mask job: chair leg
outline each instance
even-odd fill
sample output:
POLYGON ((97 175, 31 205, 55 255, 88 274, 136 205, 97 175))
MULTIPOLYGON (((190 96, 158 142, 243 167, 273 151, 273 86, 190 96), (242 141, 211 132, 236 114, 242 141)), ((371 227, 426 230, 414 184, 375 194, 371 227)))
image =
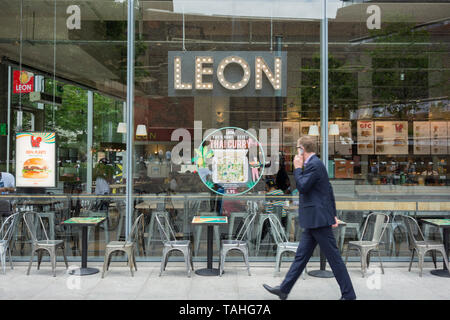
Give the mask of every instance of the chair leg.
POLYGON ((348 254, 350 249, 348 248, 347 248, 345 256, 345 265, 347 265, 348 259, 348 254))
POLYGON ((193 271, 194 271, 193 261, 193 257, 191 248, 189 246, 188 250, 190 262, 192 272, 193 271))
POLYGON ((225 257, 225 253, 223 249, 220 252, 220 261, 219 272, 219 276, 222 276, 224 267, 225 257))
POLYGON ((441 249, 443 250, 439 250, 443 257, 444 262, 447 269, 448 270, 450 270, 449 266, 447 252, 446 254, 445 249, 441 249))
POLYGON ((377 250, 380 263, 382 272, 383 275, 384 273, 384 268, 382 262, 381 255, 379 250, 377 250))
POLYGON ((198 254, 200 244, 200 240, 202 232, 202 226, 197 226, 195 240, 195 244, 194 248, 195 254, 197 257, 199 253, 198 254))
POLYGON ((29 275, 32 264, 33 259, 36 249, 34 248, 33 247, 32 252, 30 258, 29 264, 27 272, 27 275, 29 275))
POLYGON ((426 254, 423 252, 419 252, 418 257, 419 255, 419 263, 418 261, 419 269, 419 276, 422 277, 423 269, 424 255, 426 254))
POLYGON ((106 272, 109 259, 109 257, 111 253, 107 248, 105 251, 105 254, 103 266, 101 278, 104 278, 105 272, 106 272))
POLYGON ((1 261, 3 274, 6 274, 6 250, 1 252, 0 253, 0 259, 1 261))
POLYGON ((49 250, 51 260, 52 268, 53 277, 56 277, 56 247, 53 248, 49 250))
POLYGON ((437 269, 436 258, 436 252, 437 251, 433 250, 432 249, 431 254, 435 269, 437 269))
POLYGON ((68 269, 68 267, 69 267, 67 258, 66 254, 65 245, 63 244, 61 248, 62 248, 64 261, 65 263, 66 269, 68 269))
POLYGON ((134 249, 132 252, 133 263, 135 270, 136 272, 137 270, 136 257, 135 256, 134 249))
POLYGON ((161 260, 160 271, 159 276, 161 276, 163 271, 164 271, 165 267, 165 263, 167 252, 167 250, 165 249, 163 249, 163 255, 161 260))
POLYGON ((412 253, 411 258, 408 271, 410 272, 411 270, 412 265, 414 257, 415 251, 414 247, 412 250, 412 253))
POLYGON ((362 270, 362 275, 364 279, 365 275, 367 268, 367 256, 369 252, 365 250, 362 249, 361 254, 362 270))
POLYGON ((40 270, 40 266, 42 259, 43 251, 42 249, 37 251, 38 261, 37 266, 37 270, 40 270))
POLYGON ((188 277, 191 277, 190 260, 189 262, 188 252, 186 249, 183 253, 186 267, 188 275, 188 277))
POLYGON ((248 252, 248 248, 247 248, 243 250, 244 258, 245 263, 247 267, 248 275, 251 276, 249 262, 248 252))
POLYGON ((112 250, 109 254, 107 265, 106 271, 107 270, 108 272, 112 258, 112 254, 113 252, 112 250))
POLYGON ((281 260, 281 250, 278 246, 277 250, 276 259, 275 270, 275 274, 278 274, 280 272, 281 260))
POLYGON ((11 268, 12 270, 13 268, 13 264, 11 254, 11 250, 9 246, 8 245, 9 260, 11 268))
POLYGON ((132 278, 133 276, 134 278, 133 266, 134 268, 133 263, 133 261, 132 252, 128 251, 126 252, 127 256, 129 265, 132 278))
POLYGON ((343 226, 340 232, 340 240, 339 238, 340 242, 340 250, 341 254, 343 252, 343 248, 346 232, 346 228, 347 227, 343 226))

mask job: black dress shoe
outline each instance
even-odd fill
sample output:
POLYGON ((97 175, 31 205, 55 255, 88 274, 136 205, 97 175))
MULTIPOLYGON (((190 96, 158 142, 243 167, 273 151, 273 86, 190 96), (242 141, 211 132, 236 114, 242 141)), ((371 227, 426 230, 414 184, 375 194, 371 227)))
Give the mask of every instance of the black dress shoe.
POLYGON ((356 300, 356 298, 350 299, 348 299, 342 296, 339 300, 356 300))
POLYGON ((263 284, 263 287, 269 292, 273 294, 278 296, 281 300, 286 300, 288 295, 289 294, 284 293, 280 290, 280 286, 271 287, 265 284, 263 284))

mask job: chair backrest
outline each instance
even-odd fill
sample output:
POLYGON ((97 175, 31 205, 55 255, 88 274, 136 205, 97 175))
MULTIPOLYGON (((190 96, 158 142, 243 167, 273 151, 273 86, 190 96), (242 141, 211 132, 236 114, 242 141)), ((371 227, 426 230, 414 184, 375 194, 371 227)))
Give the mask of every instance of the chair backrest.
POLYGON ((169 214, 166 212, 154 212, 151 214, 155 215, 155 217, 161 237, 163 243, 166 243, 176 239, 175 234, 169 220, 169 214))
POLYGON ((28 211, 23 214, 23 218, 30 236, 32 241, 36 243, 39 239, 37 237, 37 231, 39 226, 41 227, 45 236, 45 240, 49 240, 44 224, 41 217, 40 217, 39 213, 32 211, 28 211))
POLYGON ((378 243, 380 242, 387 227, 389 222, 389 217, 387 214, 375 212, 368 215, 366 219, 360 240, 371 241, 378 243))
POLYGON ((416 245, 418 241, 422 241, 426 240, 416 220, 412 217, 405 215, 397 215, 401 217, 404 224, 407 230, 408 236, 410 240, 410 242, 416 245))
POLYGON ((5 240, 9 243, 11 239, 17 223, 19 215, 19 213, 15 213, 7 217, 3 223, 0 229, 0 238, 1 240, 5 240))
MULTIPOLYGON (((139 225, 141 225, 144 217, 144 214, 140 214, 135 220, 133 224, 130 232, 127 238, 126 242, 134 242, 136 237, 136 234, 138 230, 139 225)), ((124 247, 126 244, 125 242, 124 247)))
POLYGON ((277 244, 288 242, 288 239, 286 235, 283 227, 277 215, 271 214, 268 215, 268 216, 272 232, 273 235, 277 244))
POLYGON ((236 240, 243 241, 244 239, 249 240, 250 240, 250 236, 252 233, 254 223, 256 215, 255 213, 250 213, 246 215, 246 216, 243 224, 236 236, 236 240))

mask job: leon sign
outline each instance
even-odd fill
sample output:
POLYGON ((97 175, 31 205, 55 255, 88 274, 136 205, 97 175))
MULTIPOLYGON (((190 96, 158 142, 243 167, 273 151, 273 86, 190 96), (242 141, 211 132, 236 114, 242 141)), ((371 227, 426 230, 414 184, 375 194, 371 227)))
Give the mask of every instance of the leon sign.
POLYGON ((286 81, 287 59, 286 52, 244 51, 169 51, 168 58, 168 96, 232 96, 261 97, 286 96, 286 81))
POLYGON ((34 91, 34 76, 32 73, 25 71, 15 70, 13 73, 13 92, 16 93, 29 93, 34 91))

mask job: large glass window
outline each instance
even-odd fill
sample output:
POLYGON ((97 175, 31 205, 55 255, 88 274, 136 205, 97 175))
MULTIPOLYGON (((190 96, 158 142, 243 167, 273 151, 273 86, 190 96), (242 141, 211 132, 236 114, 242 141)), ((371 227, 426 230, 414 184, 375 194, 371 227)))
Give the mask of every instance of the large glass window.
MULTIPOLYGON (((251 261, 274 260, 278 238, 268 216, 274 213, 280 221, 286 240, 299 241, 302 231, 297 221, 298 197, 293 171, 297 139, 305 134, 317 137, 317 154, 322 157, 322 145, 328 141, 328 158, 324 159, 337 201, 338 215, 348 226, 336 230, 339 248, 345 252, 348 241, 358 239, 366 216, 373 211, 387 212, 393 219, 385 236, 383 260, 409 258, 406 229, 396 220, 399 213, 407 213, 420 219, 426 216, 446 217, 449 209, 450 167, 449 52, 448 3, 427 1, 328 1, 328 98, 328 124, 321 117, 321 72, 322 68, 321 41, 322 1, 181 1, 135 1, 134 69, 127 71, 127 2, 116 0, 92 1, 0 1, 0 171, 14 175, 17 191, 0 195, 0 201, 23 213, 32 209, 40 214, 50 237, 65 240, 68 255, 77 261, 81 253, 80 227, 60 224, 70 218, 82 216, 106 218, 101 224, 89 229, 88 259, 102 259, 107 241, 127 239, 128 228, 141 213, 145 216, 137 231, 138 260, 160 260, 163 244, 155 213, 163 213, 170 221, 175 239, 191 240, 195 259, 204 260, 207 252, 206 229, 191 224, 194 216, 227 216, 228 224, 214 229, 214 242, 237 237, 247 214, 258 213, 249 236, 251 261), (55 133, 55 160, 43 167, 25 168, 25 160, 44 157, 35 150, 38 138, 50 144, 55 133), (127 74, 134 72, 134 100, 133 129, 127 128, 127 74), (24 178, 26 171, 38 172, 40 178, 24 178), (328 137, 321 136, 321 125, 328 125, 328 137), (126 212, 127 196, 132 193, 131 210, 126 212), (132 180, 132 191, 126 188, 127 178, 132 180), (132 162, 127 164, 127 151, 132 155, 132 162), (133 144, 126 144, 131 131, 133 144), (31 139, 27 144, 18 139, 31 139)), ((29 256, 31 248, 26 226, 19 224, 12 254, 18 259, 29 256)), ((423 225, 426 236, 440 240, 440 231, 423 225)))

